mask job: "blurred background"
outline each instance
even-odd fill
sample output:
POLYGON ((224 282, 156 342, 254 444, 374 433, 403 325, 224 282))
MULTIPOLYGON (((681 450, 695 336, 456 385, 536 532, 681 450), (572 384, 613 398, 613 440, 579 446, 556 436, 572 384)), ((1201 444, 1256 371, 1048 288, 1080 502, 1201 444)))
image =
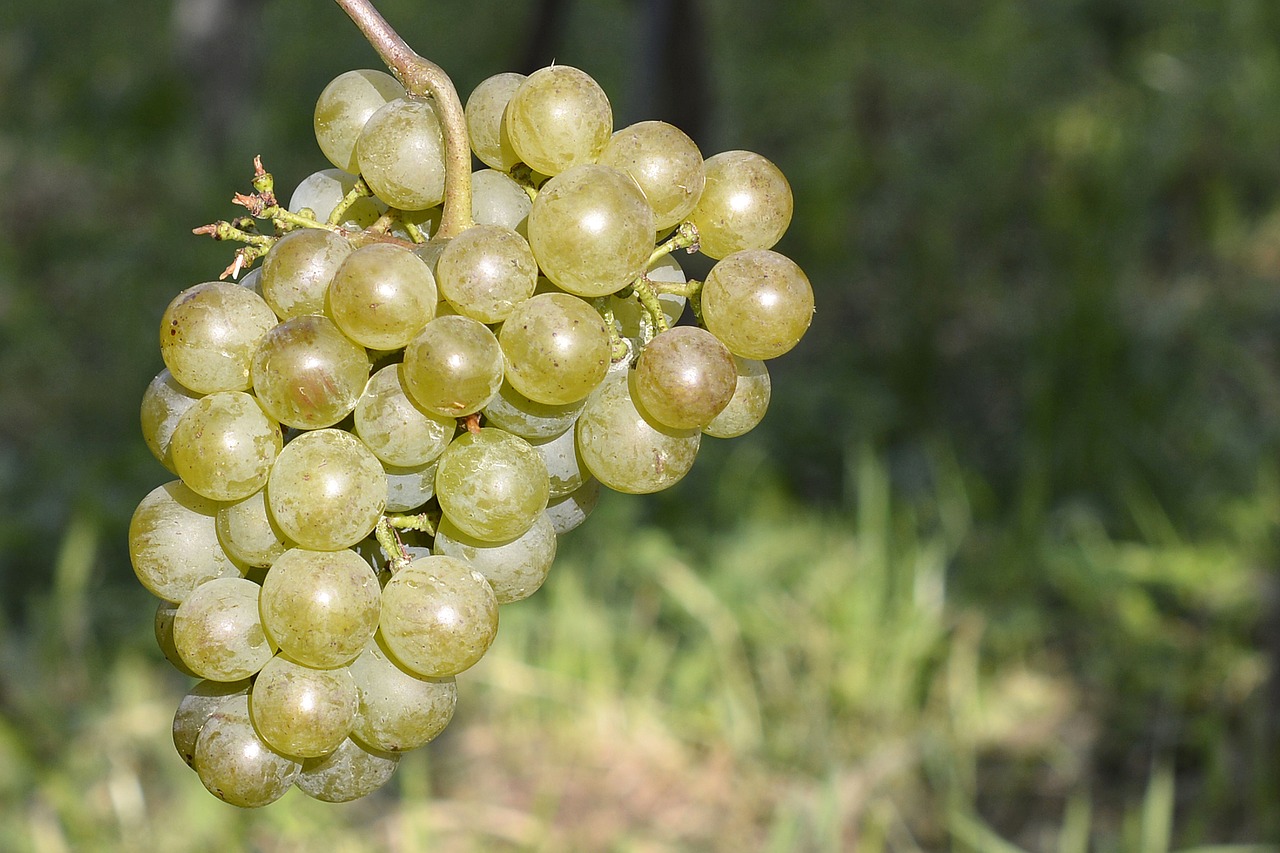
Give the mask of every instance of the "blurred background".
POLYGON ((771 365, 775 400, 764 425, 741 439, 705 442, 695 470, 674 490, 647 498, 607 495, 589 522, 566 537, 546 587, 504 613, 498 641, 483 662, 461 678, 458 716, 440 740, 406 758, 389 788, 359 803, 328 807, 294 793, 263 811, 246 813, 212 799, 170 746, 169 721, 189 682, 165 664, 152 639, 153 602, 132 576, 124 535, 134 506, 168 476, 140 441, 137 403, 161 364, 154 330, 172 295, 223 270, 231 248, 191 236, 190 228, 228 215, 258 153, 285 188, 326 165, 310 133, 314 99, 333 76, 377 61, 338 7, 322 0, 45 0, 0 8, 0 850, 142 850, 1103 851, 1254 853, 1280 850, 1280 465, 1280 6, 1269 0, 980 0, 976 2, 764 0, 385 0, 377 5, 412 45, 449 71, 464 98, 487 75, 559 62, 586 69, 611 93, 617 125, 658 117, 682 126, 708 154, 741 147, 769 156, 792 180, 797 214, 780 246, 813 280, 819 311, 803 344, 771 365))

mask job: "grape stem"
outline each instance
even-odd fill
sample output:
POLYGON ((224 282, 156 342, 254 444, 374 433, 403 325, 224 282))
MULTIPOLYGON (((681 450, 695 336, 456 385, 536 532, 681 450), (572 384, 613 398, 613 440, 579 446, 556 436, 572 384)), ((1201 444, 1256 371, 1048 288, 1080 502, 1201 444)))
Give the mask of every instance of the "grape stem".
POLYGON ((464 110, 454 85, 443 69, 414 52, 368 0, 335 0, 354 22, 385 64, 399 80, 411 96, 433 99, 443 130, 445 149, 445 195, 442 218, 436 237, 454 238, 472 225, 471 174, 471 155, 464 110))

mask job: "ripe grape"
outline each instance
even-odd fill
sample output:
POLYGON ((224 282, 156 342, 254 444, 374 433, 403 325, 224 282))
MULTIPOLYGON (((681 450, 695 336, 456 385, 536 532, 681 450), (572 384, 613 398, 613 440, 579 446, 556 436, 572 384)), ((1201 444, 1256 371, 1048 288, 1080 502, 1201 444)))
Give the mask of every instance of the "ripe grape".
POLYGON ((471 148, 479 160, 492 169, 502 172, 510 171, 520 160, 510 143, 503 118, 504 112, 511 97, 526 79, 525 75, 512 72, 507 72, 491 76, 480 83, 472 92, 466 103, 465 116, 471 148))
POLYGON ((742 435, 754 428, 763 418, 769 404, 771 393, 771 382, 766 366, 762 361, 733 356, 737 376, 734 393, 728 404, 703 430, 704 434, 719 438, 730 438, 742 435))
POLYGON ((599 164, 613 167, 627 173, 637 182, 654 211, 656 230, 664 230, 680 223, 691 213, 702 194, 706 178, 702 155, 694 142, 682 131, 670 124, 658 121, 647 121, 631 125, 614 133, 596 160, 599 164))
POLYGON ((233 682, 219 682, 205 679, 194 686, 181 701, 176 710, 172 726, 173 739, 176 750, 188 766, 194 767, 195 748, 200 731, 208 720, 228 698, 239 695, 247 695, 251 682, 247 679, 233 682))
POLYGON ((220 501, 240 500, 258 491, 265 485, 273 463, 282 446, 283 441, 279 423, 267 416, 253 395, 238 391, 225 391, 205 396, 184 413, 174 430, 170 447, 176 471, 188 487, 208 498, 220 501))
POLYGON ((612 110, 608 98, 596 81, 583 71, 567 65, 555 65, 534 71, 512 94, 504 112, 504 125, 512 148, 522 161, 537 172, 554 176, 576 165, 594 163, 608 141, 613 128, 612 110))
POLYGON ((675 429, 704 428, 729 403, 736 386, 737 375, 730 351, 707 330, 693 326, 679 326, 657 335, 645 348, 637 360, 634 378, 635 398, 643 410, 661 424, 675 429))
POLYGON ((380 611, 378 580, 371 567, 354 550, 314 551, 297 548, 284 553, 274 564, 264 580, 260 596, 260 607, 263 624, 282 652, 303 665, 319 668, 343 666, 355 658, 373 637, 380 611))
POLYGON ((452 718, 457 703, 457 689, 454 677, 429 678, 412 674, 396 664, 380 642, 375 638, 349 666, 358 691, 358 709, 351 736, 364 746, 374 749, 396 753, 416 748, 429 742, 442 732, 452 718))
POLYGON ((402 364, 390 364, 376 372, 369 381, 355 409, 354 430, 368 448, 385 464, 405 468, 419 467, 436 459, 449 443, 458 427, 454 418, 425 411, 417 406, 407 395, 401 378, 402 364))
POLYGON ((515 390, 529 399, 543 404, 557 406, 571 404, 584 398, 600 383, 609 367, 611 350, 607 328, 598 312, 581 299, 562 293, 545 293, 533 297, 518 305, 503 325, 499 339, 506 362, 506 380, 515 390))
POLYGON ((170 303, 162 318, 160 330, 160 350, 166 366, 179 384, 195 393, 206 394, 221 391, 243 391, 250 387, 250 363, 259 342, 276 323, 276 317, 266 302, 254 292, 234 284, 209 281, 184 290, 170 303))
POLYGON ((764 360, 783 355, 797 344, 809 327, 814 310, 814 298, 810 282, 801 269, 786 256, 767 250, 745 250, 728 256, 715 265, 708 275, 702 289, 701 306, 706 328, 724 343, 734 355, 750 359, 764 360))
POLYGON ((301 762, 272 750, 256 732, 249 714, 249 696, 237 693, 226 698, 209 717, 201 729, 195 747, 193 766, 205 786, 210 792, 229 803, 244 808, 261 807, 277 800, 287 792, 301 770, 301 762))
POLYGON ((498 543, 479 540, 464 533, 446 517, 441 520, 434 539, 433 553, 462 559, 487 579, 494 592, 497 603, 503 605, 527 598, 539 589, 546 580, 556 553, 557 539, 551 518, 544 512, 539 514, 528 531, 512 540, 498 543))
POLYGON ((275 645, 264 631, 258 605, 259 586, 251 580, 235 577, 226 577, 207 581, 185 598, 176 611, 173 627, 174 644, 183 662, 202 678, 226 682, 244 679, 258 672, 275 653, 275 645))
POLYGON ((221 547, 216 532, 216 516, 219 504, 192 491, 180 481, 176 480, 155 488, 141 502, 132 516, 128 536, 131 561, 137 578, 147 590, 165 601, 180 602, 201 584, 222 577, 239 577, 242 570, 221 547))
POLYGON ((498 605, 488 581, 465 561, 446 556, 418 558, 395 574, 384 588, 379 632, 396 663, 418 676, 440 678, 458 674, 478 662, 493 641, 498 627, 498 605))
POLYGON ((498 391, 502 381, 504 368, 502 350, 495 335, 480 321, 457 315, 438 316, 406 347, 401 377, 411 398, 426 411, 446 417, 461 417, 482 409, 498 391))
POLYGON ((323 229, 306 228, 290 232, 281 237, 264 257, 260 282, 263 298, 281 320, 324 312, 327 290, 337 271, 355 247, 343 236, 323 229))
POLYGON ((389 102, 371 116, 360 132, 356 148, 360 173, 378 197, 393 207, 404 210, 423 210, 440 204, 444 196, 444 145, 441 125, 433 104, 424 100, 399 98, 389 102))
POLYGON ((270 514, 266 501, 265 489, 261 489, 245 498, 219 506, 216 517, 216 529, 218 540, 226 552, 234 559, 248 566, 268 567, 290 547, 283 532, 270 514))
POLYGON ((545 508, 549 495, 549 480, 545 464, 539 454, 523 439, 496 428, 484 428, 475 433, 464 433, 454 440, 441 456, 436 477, 436 496, 444 515, 462 530, 478 539, 489 541, 505 541, 525 533, 545 508))
POLYGON ((314 429, 335 425, 353 411, 367 383, 371 362, 365 349, 347 338, 332 321, 322 316, 308 315, 293 318, 280 323, 264 337, 253 359, 253 387, 259 401, 272 417, 286 425, 304 429, 314 429))
POLYGON ((173 432, 181 416, 202 396, 184 387, 175 380, 169 370, 165 367, 152 381, 144 392, 140 409, 141 426, 144 440, 152 454, 173 473, 177 473, 173 466, 170 450, 170 443, 173 432))
POLYGON ((793 210, 793 199, 790 187, 784 175, 771 161, 753 152, 728 151, 705 160, 706 181, 703 192, 689 219, 698 229, 701 251, 710 257, 720 259, 743 249, 769 249, 782 237, 790 223, 793 210))
POLYGON ((338 76, 327 85, 318 98, 314 113, 314 132, 319 146, 327 159, 341 170, 354 173, 360 170, 356 154, 356 142, 362 130, 372 115, 392 100, 404 98, 405 90, 395 78, 385 72, 365 69, 348 71, 338 76))
POLYGON ((278 654, 264 665, 254 681, 250 694, 250 713, 257 732, 271 747, 284 754, 302 758, 318 757, 332 752, 347 738, 355 719, 358 697, 354 681, 347 667, 320 669, 304 666, 278 654))
POLYGON ((509 176, 493 169, 484 169, 472 173, 472 217, 477 224, 499 225, 525 235, 527 234, 527 218, 532 206, 532 200, 527 192, 509 176))
POLYGON ((412 251, 392 244, 373 244, 357 249, 348 256, 336 273, 328 289, 328 313, 340 330, 355 343, 371 349, 388 350, 403 348, 434 317, 438 296, 435 278, 426 263, 412 251))
POLYGON ((303 547, 324 551, 336 551, 351 547, 371 533, 382 513, 386 502, 386 479, 380 462, 356 437, 342 430, 326 429, 308 432, 293 439, 280 453, 268 481, 267 496, 271 513, 287 537, 303 547))
POLYGON ((303 761, 301 771, 295 781, 297 787, 312 798, 331 803, 349 802, 374 792, 390 780, 399 762, 399 755, 367 748, 348 737, 329 754, 303 761))
MULTIPOLYGON (((295 189, 289 200, 288 210, 296 213, 306 209, 311 210, 319 222, 327 222, 333 211, 355 186, 356 176, 339 169, 327 169, 312 174, 303 180, 295 189)), ((344 228, 359 229, 373 224, 386 209, 385 204, 366 196, 358 198, 348 206, 339 224, 344 228)))
POLYGON ((581 399, 565 404, 556 405, 540 403, 529 399, 513 388, 508 380, 501 387, 498 393, 483 410, 488 423, 531 441, 552 438, 563 433, 572 427, 585 403, 585 396, 581 399))
POLYGON ((443 248, 436 264, 436 271, 442 296, 461 314, 487 324, 505 321, 516 306, 533 295, 538 275, 538 267, 527 241, 513 230, 496 225, 477 224, 453 239, 443 248))

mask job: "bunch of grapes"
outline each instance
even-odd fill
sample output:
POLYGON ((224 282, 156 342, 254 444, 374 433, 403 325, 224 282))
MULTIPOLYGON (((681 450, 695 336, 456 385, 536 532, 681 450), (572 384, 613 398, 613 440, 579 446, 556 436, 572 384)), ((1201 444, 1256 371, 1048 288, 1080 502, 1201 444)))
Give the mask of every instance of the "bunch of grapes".
POLYGON ((696 145, 675 126, 652 120, 614 131, 610 102, 591 76, 567 65, 500 75, 483 81, 466 102, 464 128, 450 127, 439 98, 412 96, 390 74, 366 70, 343 73, 325 88, 314 111, 317 142, 334 167, 307 177, 283 206, 259 161, 251 194, 235 196, 251 215, 196 230, 244 243, 224 279, 179 292, 163 315, 159 339, 165 367, 143 395, 141 429, 153 454, 179 478, 146 495, 131 519, 129 552, 139 581, 159 598, 155 634, 168 660, 200 681, 179 704, 173 728, 175 746, 212 794, 241 807, 268 805, 295 785, 312 797, 337 802, 363 797, 389 780, 402 753, 432 741, 451 720, 457 697, 455 677, 479 661, 495 639, 501 606, 527 598, 546 580, 559 536, 584 521, 603 487, 648 494, 672 486, 691 468, 703 436, 741 436, 763 418, 771 387, 764 361, 788 352, 807 330, 814 309, 810 283, 795 263, 771 249, 790 223, 793 196, 780 170, 758 154, 734 150, 704 160, 696 145), (485 169, 448 181, 450 136, 460 133, 485 169), (673 253, 700 250, 717 261, 703 282, 687 281, 673 253), (460 225, 450 223, 446 187, 470 202, 460 225))

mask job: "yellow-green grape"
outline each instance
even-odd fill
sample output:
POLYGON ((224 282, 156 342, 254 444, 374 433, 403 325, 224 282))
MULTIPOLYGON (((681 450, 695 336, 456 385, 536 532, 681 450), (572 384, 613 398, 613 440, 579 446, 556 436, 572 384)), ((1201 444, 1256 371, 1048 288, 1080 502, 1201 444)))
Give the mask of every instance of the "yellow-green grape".
POLYGON ((239 577, 242 573, 240 568, 220 545, 216 531, 216 515, 220 504, 196 494, 180 481, 175 480, 155 488, 140 503, 132 516, 128 536, 131 562, 140 583, 153 594, 166 601, 180 602, 201 584, 222 577, 239 577))
POLYGON ((513 230, 497 225, 477 224, 452 239, 442 251, 437 261, 436 272, 441 294, 459 313, 487 324, 505 321, 516 306, 533 295, 538 275, 538 267, 527 241, 513 230))
POLYGON ((664 426, 677 429, 703 428, 728 405, 736 387, 737 375, 732 356, 727 348, 707 330, 694 326, 678 326, 661 333, 652 339, 638 357, 634 373, 634 395, 642 410, 664 426))
POLYGON ((549 502, 546 513, 558 537, 580 526, 592 512, 598 503, 601 486, 600 481, 590 476, 577 490, 563 497, 549 502))
POLYGON ((310 315, 298 317, 282 322, 266 335, 253 359, 254 390, 264 409, 281 423, 302 429, 316 429, 336 424, 353 411, 367 382, 371 365, 367 351, 348 338, 327 317, 310 315))
POLYGON ((576 165, 594 162, 608 141, 613 128, 613 116, 608 97, 596 81, 583 71, 567 65, 555 65, 537 70, 528 77, 511 96, 504 113, 504 124, 512 148, 522 161, 537 172, 554 176, 576 165))
POLYGON ((632 400, 627 371, 617 371, 609 375, 589 398, 576 426, 578 446, 583 464, 601 483, 616 491, 635 494, 644 494, 663 490, 677 483, 692 467, 699 445, 700 433, 692 430, 677 430, 653 424, 640 413, 632 400))
POLYGON ((706 328, 724 343, 733 354, 748 359, 764 360, 780 356, 794 347, 808 330, 814 311, 814 296, 810 282, 801 269, 786 256, 767 250, 745 250, 728 256, 715 265, 708 274, 701 292, 701 309, 706 328))
POLYGON ((549 480, 549 499, 554 500, 564 496, 577 489, 588 475, 582 468, 577 452, 575 435, 572 430, 568 430, 560 435, 550 439, 529 442, 542 458, 547 468, 549 480))
POLYGON ((255 350, 263 337, 277 322, 275 315, 264 300, 252 291, 233 283, 209 282, 183 290, 169 305, 162 318, 160 329, 160 350, 166 366, 179 384, 197 394, 250 388, 250 364, 255 350))
POLYGON ((700 252, 718 260, 743 249, 768 249, 778 242, 789 226, 793 210, 793 199, 790 187, 784 175, 772 162, 758 154, 746 151, 728 151, 705 160, 705 186, 697 204, 688 219, 698 228, 700 252))
POLYGON ((442 128, 434 106, 430 101, 400 98, 388 103, 373 114, 363 128, 357 142, 358 171, 378 197, 393 207, 404 210, 421 210, 439 205, 444 198, 444 145, 442 128))
MULTIPOLYGON (((339 169, 326 169, 314 173, 303 180, 295 189, 289 201, 288 209, 297 214, 305 208, 311 210, 317 220, 327 222, 333 211, 355 186, 356 176, 339 169)), ((386 205, 369 196, 358 197, 347 209, 338 225, 351 229, 363 229, 374 223, 386 210, 386 205)))
POLYGON ((355 250, 342 264, 329 287, 329 314, 342 332, 349 338, 364 347, 379 350, 402 349, 434 317, 438 296, 435 278, 426 263, 410 250, 393 244, 375 243, 355 250))
POLYGON ((386 512, 405 512, 418 509, 428 502, 435 494, 435 477, 438 466, 438 458, 422 465, 411 467, 397 467, 384 464, 387 482, 388 496, 386 507, 386 512))
POLYGON ((193 766, 196 743, 200 732, 206 722, 229 697, 247 695, 251 682, 247 679, 234 682, 220 682, 205 680, 195 685, 180 702, 176 710, 172 727, 174 745, 178 753, 188 766, 193 766))
POLYGON ((525 75, 506 71, 483 80, 473 91, 466 102, 465 116, 470 145, 477 158, 490 168, 508 173, 520 160, 507 137, 503 118, 504 112, 511 97, 526 79, 525 75))
POLYGON ((543 511, 527 532, 512 540, 501 543, 485 542, 469 536, 457 528, 447 517, 441 519, 433 545, 433 554, 455 557, 464 560, 485 577, 493 589, 497 603, 503 605, 527 598, 539 589, 545 581, 555 557, 557 541, 551 518, 543 511))
POLYGON ((213 393, 201 399, 182 416, 173 433, 170 449, 177 473, 192 490, 213 500, 233 501, 248 497, 265 485, 273 463, 283 444, 282 434, 278 423, 267 416, 253 395, 238 391, 213 393))
POLYGON ((539 454, 523 439, 499 429, 488 427, 474 433, 466 432, 457 437, 444 452, 439 461, 435 483, 436 497, 444 514, 461 530, 478 539, 486 541, 506 541, 523 534, 545 508, 549 495, 549 481, 545 464, 539 454))
MULTIPOLYGON (((650 339, 656 331, 649 314, 633 293, 624 299, 614 295, 609 297, 609 303, 614 313, 615 324, 621 335, 630 338, 650 339)), ((674 284, 684 285, 686 276, 677 259, 668 253, 656 261, 645 271, 645 276, 653 285, 674 284)), ((686 297, 676 294, 659 292, 657 297, 668 326, 675 326, 684 311, 687 301, 686 297)))
POLYGON ((366 446, 385 464, 401 468, 411 468, 424 465, 439 457, 457 430, 456 419, 422 410, 409 398, 401 381, 401 364, 390 364, 378 370, 369 381, 355 409, 354 430, 366 446))
POLYGON ((322 551, 337 551, 351 547, 371 533, 383 511, 386 500, 386 480, 381 463, 354 435, 339 429, 323 429, 302 434, 286 445, 279 455, 268 480, 267 495, 271 514, 287 537, 302 547, 322 551))
POLYGON ((527 398, 544 404, 560 406, 583 400, 600 382, 610 367, 611 347, 607 328, 599 313, 589 304, 571 294, 548 293, 535 296, 519 304, 504 324, 498 337, 506 362, 506 380, 513 388, 527 398))
POLYGON ((345 803, 367 796, 380 788, 390 780, 399 762, 398 754, 369 749, 348 738, 329 754, 303 761, 302 769, 294 784, 308 796, 323 802, 345 803))
POLYGON ((395 661, 413 674, 429 678, 440 678, 458 674, 478 662, 492 643, 498 628, 498 604, 487 580, 464 561, 448 556, 431 556, 417 559, 394 574, 384 587, 379 632, 395 661))
POLYGON ((541 188, 528 216, 529 242, 540 267, 549 279, 563 290, 584 297, 604 296, 616 292, 636 279, 647 267, 654 245, 655 228, 652 210, 636 182, 623 172, 608 166, 584 164, 572 168, 548 180, 541 188))
POLYGON ((391 101, 405 96, 405 90, 397 80, 385 72, 365 69, 344 72, 330 82, 318 98, 314 113, 314 132, 319 146, 327 159, 336 167, 350 173, 360 172, 356 154, 356 142, 367 121, 378 110, 391 101))
POLYGON ((737 378, 733 395, 727 406, 703 429, 703 433, 718 438, 730 438, 742 435, 754 428, 763 418, 769 405, 771 393, 771 382, 766 366, 762 361, 733 356, 737 378))
POLYGON ((264 626, 284 654, 307 667, 326 668, 342 666, 353 660, 370 641, 377 627, 379 612, 379 585, 372 567, 352 550, 326 552, 291 549, 278 559, 266 576, 260 595, 260 608, 264 626))
POLYGON ((354 250, 354 246, 343 236, 323 229, 304 228, 287 233, 276 242, 264 257, 259 282, 265 301, 281 320, 324 312, 327 290, 339 267, 354 250))
POLYGON ((236 560, 248 566, 268 567, 291 546, 268 510, 264 488, 243 499, 222 505, 216 514, 216 528, 218 539, 224 550, 236 560))
POLYGON ((498 225, 520 233, 527 233, 526 226, 527 217, 532 206, 532 198, 518 183, 505 173, 492 169, 483 169, 472 173, 472 217, 477 224, 498 225))
POLYGON ((217 797, 231 804, 244 808, 262 807, 276 801, 288 791, 300 773, 301 762, 272 750, 255 731, 249 712, 249 696, 234 695, 225 699, 204 723, 196 742, 193 766, 206 788, 217 797))
POLYGON ((457 689, 454 677, 426 678, 408 672, 393 662, 381 643, 375 638, 349 666, 358 690, 359 704, 352 736, 367 748, 396 753, 411 750, 430 742, 446 728, 453 716, 457 699, 457 689))
POLYGON ((299 664, 282 655, 277 655, 264 665, 254 681, 250 696, 251 717, 258 733, 271 747, 286 755, 304 758, 318 757, 333 752, 347 737, 355 720, 358 698, 355 684, 347 667, 316 669, 299 664))
POLYGON ((181 416, 202 396, 184 387, 174 379, 169 370, 165 367, 149 384, 143 395, 140 410, 140 420, 144 441, 156 459, 172 472, 176 474, 170 451, 170 443, 174 429, 181 416))
POLYGON ((154 631, 158 647, 168 662, 176 669, 186 675, 193 677, 200 677, 189 668, 182 660, 173 639, 173 622, 179 605, 173 602, 159 601, 157 607, 154 618, 154 631))
POLYGON ((625 171, 638 183, 654 211, 656 230, 664 230, 680 223, 692 212, 703 191, 705 176, 703 158, 696 144, 682 131, 670 124, 659 121, 646 121, 631 125, 613 134, 595 162, 625 171))
POLYGON ((553 438, 564 433, 573 426, 585 402, 585 398, 570 403, 558 405, 543 404, 529 399, 514 389, 509 382, 504 382, 498 393, 483 410, 487 423, 531 441, 553 438))
POLYGON ((406 347, 401 376, 405 389, 413 400, 426 411, 447 417, 461 417, 480 410, 496 395, 501 385, 504 371, 503 352, 494 334, 482 322, 460 315, 444 315, 436 318, 406 347))
POLYGON ((264 631, 259 611, 259 586, 249 579, 225 577, 213 580, 201 585, 183 600, 174 617, 173 633, 174 643, 184 663, 200 677, 216 681, 235 681, 246 678, 259 671, 275 652, 274 644, 264 631))

